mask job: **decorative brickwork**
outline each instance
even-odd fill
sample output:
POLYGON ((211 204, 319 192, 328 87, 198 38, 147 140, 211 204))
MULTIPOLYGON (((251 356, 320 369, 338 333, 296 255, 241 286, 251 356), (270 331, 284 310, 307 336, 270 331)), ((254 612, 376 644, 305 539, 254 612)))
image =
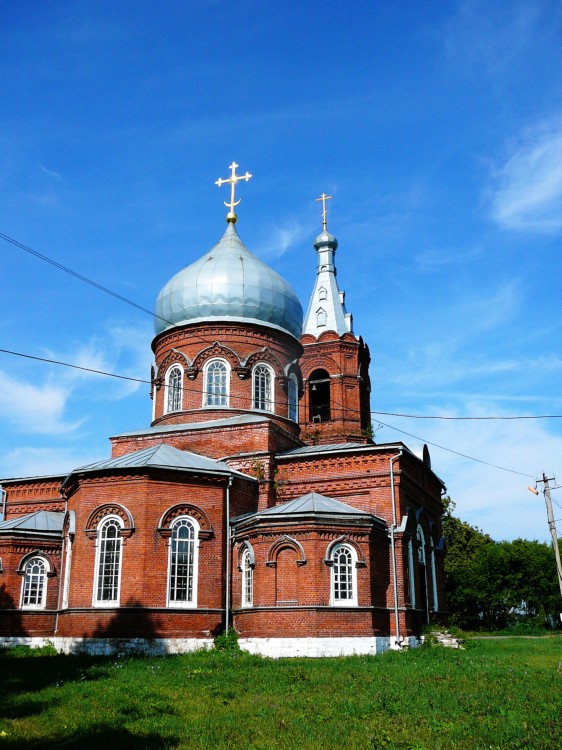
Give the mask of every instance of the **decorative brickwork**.
MULTIPOLYGON (((369 349, 355 334, 341 295, 331 314, 338 331, 321 329, 329 318, 315 315, 298 342, 298 303, 288 326, 268 325, 266 318, 202 320, 182 314, 180 295, 174 297, 176 320, 197 320, 171 327, 154 337, 151 384, 152 424, 145 429, 111 437, 111 462, 63 475, 2 481, 6 512, 0 527, 0 644, 40 644, 48 637, 62 653, 112 653, 116 652, 175 653, 209 645, 226 626, 237 629, 244 649, 269 656, 378 653, 392 647, 415 645, 424 624, 446 620, 441 523, 443 483, 433 471, 427 447, 417 455, 400 442, 376 446, 371 439, 369 349), (35 590, 26 565, 34 560, 35 590)), ((327 259, 338 242, 325 232, 316 243, 327 259)), ((315 295, 329 294, 319 280, 315 295)))

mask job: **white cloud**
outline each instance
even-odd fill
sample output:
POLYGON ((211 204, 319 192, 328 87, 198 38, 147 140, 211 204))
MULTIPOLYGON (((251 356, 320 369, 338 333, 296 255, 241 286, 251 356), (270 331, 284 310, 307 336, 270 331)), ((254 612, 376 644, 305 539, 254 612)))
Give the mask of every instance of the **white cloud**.
POLYGON ((492 177, 491 198, 492 217, 503 229, 545 232, 557 232, 562 230, 562 118, 540 125, 526 131, 515 145, 492 177))
MULTIPOLYGON (((440 422, 384 418, 392 421, 395 426, 423 439, 510 470, 506 471, 469 460, 429 445, 434 470, 445 482, 448 492, 457 504, 457 516, 479 527, 496 539, 535 538, 548 541, 549 535, 543 498, 529 493, 527 487, 544 470, 562 480, 562 435, 556 433, 554 423, 529 421, 440 422)), ((377 442, 389 442, 395 437, 410 445, 417 441, 385 427, 377 435, 377 442)), ((470 412, 486 415, 503 413, 497 404, 470 404, 470 412)), ((555 498, 562 503, 560 491, 555 498)))
POLYGON ((268 239, 263 243, 259 245, 260 251, 260 256, 267 258, 275 258, 280 257, 290 249, 300 244, 309 237, 310 233, 309 228, 303 223, 295 219, 288 219, 284 223, 276 225, 268 229, 267 234, 268 239))
POLYGON ((484 252, 482 248, 476 246, 467 250, 461 250, 457 249, 453 250, 431 249, 425 250, 417 254, 415 258, 417 270, 422 273, 431 273, 453 265, 457 265, 469 262, 484 255, 484 252))
MULTIPOLYGON (((151 353, 149 343, 150 337, 147 326, 126 326, 122 324, 108 324, 103 334, 92 336, 90 340, 64 352, 49 352, 49 357, 100 372, 106 372, 137 379, 149 380, 151 353)), ((142 383, 114 378, 83 370, 65 369, 60 374, 60 378, 72 388, 76 388, 78 383, 90 386, 89 394, 94 398, 106 400, 120 400, 137 391, 142 383), (90 393, 93 386, 94 394, 90 393)))
POLYGON ((41 164, 39 164, 39 168, 41 172, 47 176, 55 179, 60 180, 62 179, 62 176, 57 172, 48 168, 41 164))
POLYGON ((14 378, 0 371, 0 416, 15 425, 22 431, 30 433, 47 434, 60 434, 70 432, 80 426, 82 420, 71 422, 65 421, 64 414, 70 395, 70 390, 63 385, 41 384, 30 383, 18 378, 14 378))
POLYGON ((21 446, 0 455, 0 463, 2 467, 2 475, 6 478, 63 474, 68 472, 75 468, 106 458, 100 453, 96 454, 84 452, 73 452, 69 449, 64 449, 50 447, 40 448, 28 446, 21 446))
POLYGON ((476 69, 484 67, 487 73, 495 79, 505 77, 510 68, 523 59, 525 51, 535 43, 538 37, 545 34, 544 19, 548 17, 547 4, 538 0, 528 2, 521 0, 496 1, 491 3, 480 0, 461 0, 455 13, 446 25, 445 47, 449 59, 476 69))

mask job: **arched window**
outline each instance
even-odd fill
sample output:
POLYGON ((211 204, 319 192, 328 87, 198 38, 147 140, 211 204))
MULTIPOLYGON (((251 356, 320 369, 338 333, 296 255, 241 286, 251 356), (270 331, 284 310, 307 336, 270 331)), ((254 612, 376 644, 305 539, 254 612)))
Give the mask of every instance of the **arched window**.
POLYGON ((211 360, 205 365, 204 372, 204 376, 205 390, 203 396, 203 406, 207 407, 211 406, 228 407, 229 393, 229 366, 222 360, 211 360))
POLYGON ((412 608, 416 607, 415 573, 414 568, 414 563, 413 542, 411 538, 408 542, 408 558, 409 580, 409 585, 410 601, 412 608))
POLYGON ((337 544, 331 552, 332 570, 331 595, 331 602, 333 606, 349 606, 357 604, 356 552, 350 545, 344 544, 337 544))
POLYGON ((199 526, 196 520, 189 516, 180 516, 172 524, 172 533, 170 541, 169 564, 168 606, 179 607, 197 607, 198 549, 198 538, 199 526))
POLYGON ((317 327, 321 327, 326 325, 327 320, 327 316, 326 312, 323 308, 319 308, 316 312, 317 320, 317 327))
POLYGON ((240 560, 240 564, 242 575, 241 587, 242 591, 241 603, 242 607, 251 607, 253 604, 253 565, 250 550, 246 547, 243 552, 240 560))
POLYGON ((44 609, 46 601, 47 581, 47 575, 49 568, 46 560, 40 556, 36 556, 31 558, 25 563, 21 597, 21 607, 27 609, 44 609))
POLYGON ((425 537, 421 526, 418 526, 417 530, 418 552, 417 550, 418 562, 419 588, 420 598, 419 605, 424 611, 424 618, 428 621, 429 616, 427 583, 426 560, 425 537))
POLYGON ((437 584, 436 570, 435 553, 435 549, 433 540, 430 536, 430 553, 431 575, 432 582, 433 602, 433 610, 438 612, 439 606, 437 584))
POLYGON ((106 516, 99 524, 97 532, 96 571, 94 589, 94 606, 119 606, 120 592, 122 539, 121 532, 123 525, 122 520, 115 516, 106 516))
POLYGON ((308 380, 309 388, 309 396, 310 418, 310 422, 323 422, 330 421, 331 417, 330 400, 330 375, 325 369, 317 369, 311 373, 308 380))
POLYGON ((321 301, 327 300, 327 292, 326 288, 322 286, 322 287, 319 288, 318 293, 318 300, 321 301))
POLYGON ((166 378, 166 413, 182 410, 182 400, 183 392, 182 381, 183 375, 182 368, 178 365, 173 365, 168 372, 166 378))
POLYGON ((263 364, 259 364, 254 368, 253 375, 253 408, 271 412, 273 411, 273 374, 269 366, 263 364))
POLYGON ((298 384, 296 376, 293 374, 289 376, 288 385, 288 418, 295 422, 298 422, 298 384))

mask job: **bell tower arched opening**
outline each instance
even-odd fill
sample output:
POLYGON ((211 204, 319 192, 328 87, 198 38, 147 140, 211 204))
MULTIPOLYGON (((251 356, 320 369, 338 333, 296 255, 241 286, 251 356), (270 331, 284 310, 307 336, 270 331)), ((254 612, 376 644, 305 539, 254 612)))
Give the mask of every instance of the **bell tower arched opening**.
POLYGON ((330 385, 330 375, 325 369, 317 369, 312 372, 308 381, 309 397, 310 422, 326 422, 331 420, 330 385))

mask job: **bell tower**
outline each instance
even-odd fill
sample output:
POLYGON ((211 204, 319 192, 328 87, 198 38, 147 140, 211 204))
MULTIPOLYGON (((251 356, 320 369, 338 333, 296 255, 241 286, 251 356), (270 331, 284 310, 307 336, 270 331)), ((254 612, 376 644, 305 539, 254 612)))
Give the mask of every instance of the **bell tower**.
POLYGON ((345 293, 338 288, 335 255, 338 245, 337 239, 327 230, 326 202, 332 197, 324 193, 317 200, 322 202, 323 229, 314 244, 317 255, 317 275, 304 322, 301 342, 304 352, 300 362, 303 379, 304 391, 300 404, 299 422, 301 427, 301 438, 308 444, 339 442, 370 442, 370 383, 369 372, 370 356, 368 346, 354 334, 352 315, 346 311, 345 293))

